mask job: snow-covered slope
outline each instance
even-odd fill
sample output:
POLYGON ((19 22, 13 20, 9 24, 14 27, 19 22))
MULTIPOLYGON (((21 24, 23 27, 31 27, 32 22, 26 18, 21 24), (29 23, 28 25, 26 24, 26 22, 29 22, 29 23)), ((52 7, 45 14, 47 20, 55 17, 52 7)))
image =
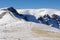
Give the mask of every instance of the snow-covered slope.
POLYGON ((57 29, 58 28, 50 27, 50 26, 44 24, 41 24, 41 23, 37 23, 35 21, 38 21, 36 20, 38 17, 45 15, 45 14, 49 14, 50 16, 53 14, 57 14, 57 15, 60 15, 59 13, 60 11, 57 10, 54 10, 54 9, 17 9, 17 10, 19 14, 16 15, 15 14, 12 14, 16 12, 12 12, 6 9, 2 9, 0 10, 0 40, 60 40, 60 29, 57 29), (21 19, 21 18, 17 17, 19 14, 23 14, 24 16, 23 17, 25 17, 25 14, 26 16, 29 15, 28 18, 30 19, 29 21, 26 21, 24 19, 21 19), (34 19, 33 20, 34 22, 30 22, 32 19, 29 18, 33 18, 30 15, 32 15, 36 17, 35 21, 34 21, 34 19), (50 13, 52 14, 50 15, 50 13), (29 17, 30 16, 30 17, 29 17))
POLYGON ((20 40, 18 39, 23 40, 60 40, 60 30, 59 30, 55 28, 50 27, 42 24, 38 24, 29 22, 22 22, 22 23, 19 21, 9 24, 1 26, 0 27, 1 27, 0 30, 0 39, 3 40, 1 39, 8 40, 20 40))
MULTIPOLYGON (((6 24, 14 22, 20 20, 14 16, 13 13, 6 9, 7 10, 1 9, 0 12, 0 26, 2 24, 6 24)), ((22 20, 21 19, 21 21, 22 21, 22 20)))

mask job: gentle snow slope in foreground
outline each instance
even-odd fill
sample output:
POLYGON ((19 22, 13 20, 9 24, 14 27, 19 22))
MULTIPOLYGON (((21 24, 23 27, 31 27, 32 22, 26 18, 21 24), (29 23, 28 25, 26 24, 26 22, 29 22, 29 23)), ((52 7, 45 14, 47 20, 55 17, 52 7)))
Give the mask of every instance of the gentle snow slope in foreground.
POLYGON ((19 21, 9 24, 1 26, 0 27, 1 27, 0 30, 0 40, 4 39, 5 40, 20 40, 18 39, 23 40, 60 40, 60 30, 50 27, 46 26, 47 25, 33 23, 26 22, 22 22, 22 23, 19 21))
MULTIPOLYGON (((13 16, 12 13, 7 11, 5 15, 2 16, 4 17, 0 18, 0 40, 60 40, 60 30, 52 27, 47 26, 47 25, 35 23, 31 22, 27 22, 23 20, 20 20, 13 16)), ((2 11, 2 13, 0 10, 1 14, 0 12, 0 15, 4 14, 4 12, 6 11, 2 11)), ((36 14, 34 14, 32 15, 39 17, 37 16, 38 14, 34 15, 36 14)), ((20 12, 22 13, 22 9, 20 12)), ((39 13, 38 10, 36 11, 39 13)), ((29 13, 28 11, 27 13, 29 13)), ((25 13, 25 12, 24 11, 24 13, 25 13)), ((31 12, 31 14, 32 14, 32 13, 31 12)))

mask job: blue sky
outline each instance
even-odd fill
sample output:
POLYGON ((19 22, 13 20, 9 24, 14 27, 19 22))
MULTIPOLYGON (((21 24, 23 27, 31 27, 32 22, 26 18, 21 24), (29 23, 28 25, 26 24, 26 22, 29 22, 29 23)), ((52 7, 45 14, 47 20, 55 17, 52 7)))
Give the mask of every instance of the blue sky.
POLYGON ((0 0, 0 8, 13 6, 15 8, 23 8, 25 9, 28 8, 26 9, 30 8, 28 9, 33 8, 51 8, 60 9, 60 0, 0 0))

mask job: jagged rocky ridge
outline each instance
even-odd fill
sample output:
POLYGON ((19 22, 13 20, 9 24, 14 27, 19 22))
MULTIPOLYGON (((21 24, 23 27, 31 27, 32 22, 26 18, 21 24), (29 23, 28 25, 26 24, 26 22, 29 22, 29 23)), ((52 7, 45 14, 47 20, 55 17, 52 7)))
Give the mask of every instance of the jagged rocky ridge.
MULTIPOLYGON (((39 23, 51 26, 52 27, 59 28, 60 26, 60 16, 59 16, 55 14, 51 15, 53 17, 51 17, 47 14, 43 15, 45 16, 39 16, 41 17, 37 18, 33 15, 29 14, 31 15, 25 14, 20 14, 12 7, 10 7, 6 9, 1 9, 3 10, 7 10, 11 12, 12 12, 12 13, 16 18, 26 20, 24 21, 32 22, 39 23)), ((3 15, 0 15, 0 19, 1 17, 3 15)), ((6 13, 2 14, 5 15, 5 14, 6 13)))

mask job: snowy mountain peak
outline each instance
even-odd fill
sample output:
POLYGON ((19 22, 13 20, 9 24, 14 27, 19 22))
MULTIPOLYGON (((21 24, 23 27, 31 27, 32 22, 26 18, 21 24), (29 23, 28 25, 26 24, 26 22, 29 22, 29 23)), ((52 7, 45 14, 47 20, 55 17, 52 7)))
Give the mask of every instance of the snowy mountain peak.
POLYGON ((60 11, 52 9, 18 9, 16 10, 15 8, 11 7, 3 9, 0 10, 1 11, 0 16, 0 18, 3 18, 1 19, 0 20, 2 20, 0 22, 2 22, 4 20, 3 24, 4 23, 9 21, 12 22, 15 20, 20 20, 20 22, 22 18, 24 21, 31 22, 40 23, 48 25, 51 25, 53 27, 59 28, 60 20, 60 13, 59 15, 60 11), (9 19, 9 17, 10 17, 10 18, 9 19), (7 20, 8 19, 10 20, 7 20))
POLYGON ((60 28, 59 30, 60 26, 60 13, 59 15, 60 11, 52 9, 16 9, 13 7, 8 7, 10 8, 6 8, 0 9, 0 40, 60 40, 60 28))

